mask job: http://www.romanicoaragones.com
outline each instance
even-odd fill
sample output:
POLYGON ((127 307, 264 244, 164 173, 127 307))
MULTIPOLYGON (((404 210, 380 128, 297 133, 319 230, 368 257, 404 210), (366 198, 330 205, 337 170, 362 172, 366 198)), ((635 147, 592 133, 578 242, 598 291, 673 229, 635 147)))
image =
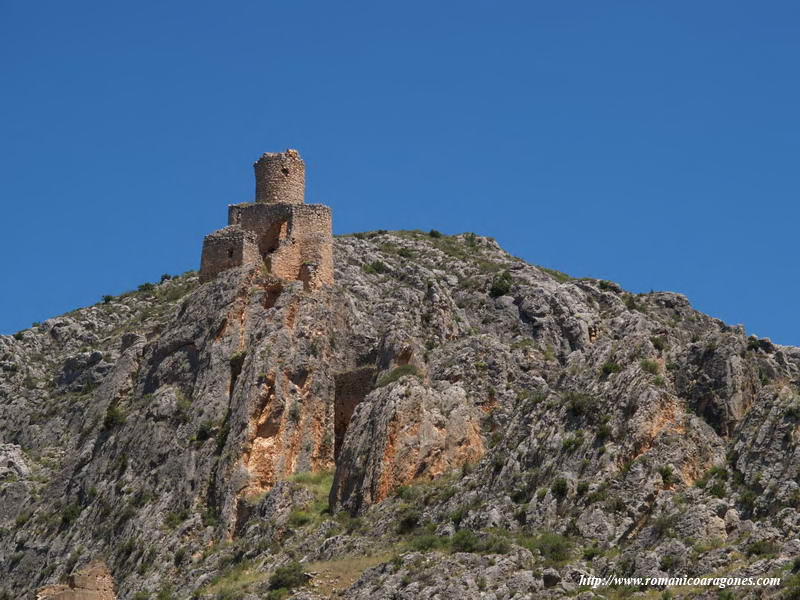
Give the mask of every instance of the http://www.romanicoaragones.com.
POLYGON ((781 585, 781 577, 623 577, 612 575, 605 577, 601 577, 586 575, 582 575, 578 584, 593 588, 619 586, 651 586, 655 587, 692 586, 711 586, 723 589, 729 587, 772 587, 781 585))

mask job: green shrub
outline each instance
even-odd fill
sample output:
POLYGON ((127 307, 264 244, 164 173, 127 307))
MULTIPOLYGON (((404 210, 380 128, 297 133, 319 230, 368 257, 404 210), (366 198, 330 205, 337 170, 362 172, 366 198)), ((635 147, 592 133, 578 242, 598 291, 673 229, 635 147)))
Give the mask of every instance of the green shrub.
POLYGON ((218 525, 219 521, 219 517, 215 508, 213 507, 209 507, 202 513, 201 517, 202 523, 204 527, 214 526, 218 525))
POLYGON ((113 300, 113 296, 111 295, 104 295, 103 294, 102 299, 103 304, 108 304, 113 300))
POLYGON ((195 440, 198 442, 203 442, 209 439, 213 436, 214 424, 210 421, 204 421, 200 426, 195 436, 195 440))
POLYGON ((548 560, 554 562, 562 562, 568 560, 571 554, 572 545, 568 538, 556 533, 546 532, 522 544, 532 550, 537 550, 548 560))
POLYGON ((611 361, 606 361, 601 368, 601 373, 604 378, 608 377, 612 374, 622 371, 622 367, 615 362, 611 361))
POLYGON ((159 591, 156 596, 156 600, 173 600, 173 587, 169 584, 165 584, 159 591))
POLYGON ((376 385, 377 388, 383 387, 398 380, 404 376, 411 375, 419 377, 421 376, 416 366, 410 364, 397 367, 379 379, 376 385))
POLYGON ((78 503, 72 503, 64 507, 62 514, 61 520, 62 526, 67 527, 71 525, 78 517, 80 514, 82 509, 78 503))
POLYGON ((410 542, 410 546, 413 550, 423 552, 431 550, 442 546, 443 540, 441 537, 434 534, 425 534, 414 537, 410 542))
POLYGON ((419 509, 410 506, 406 506, 397 516, 397 532, 400 534, 404 534, 409 533, 418 527, 421 514, 419 509))
POLYGON ((573 280, 573 277, 567 274, 557 270, 537 265, 537 267, 559 283, 564 283, 573 280))
POLYGON ((650 338, 650 340, 655 349, 660 352, 667 348, 667 343, 665 339, 661 337, 654 336, 650 338))
POLYGON ((659 371, 659 366, 657 362, 649 360, 644 359, 640 361, 640 367, 646 372, 655 375, 657 375, 659 371))
POLYGON ((562 449, 568 452, 572 452, 582 446, 585 440, 584 439, 582 432, 578 431, 577 433, 565 439, 562 443, 562 449))
POLYGON ((243 366, 244 361, 247 355, 247 350, 239 350, 230 357, 229 362, 231 370, 237 373, 240 373, 243 366))
POLYGON ((661 476, 664 484, 669 485, 672 481, 673 472, 673 468, 669 465, 665 465, 658 468, 658 472, 661 476))
POLYGON ((611 437, 612 433, 612 427, 607 423, 602 423, 597 427, 596 436, 598 441, 602 443, 602 442, 611 437))
POLYGON ((304 572, 303 566, 297 562, 292 562, 284 566, 277 568, 268 581, 269 589, 274 590, 283 589, 290 590, 303 585, 307 582, 307 578, 304 572))
POLYGON ((372 262, 367 264, 362 267, 363 271, 368 274, 381 274, 385 273, 389 270, 387 266, 381 260, 376 260, 372 262))
POLYGON ((590 561, 597 557, 602 555, 603 553, 602 549, 595 544, 594 545, 585 547, 583 551, 583 556, 584 560, 590 561))
POLYGON ((724 498, 726 494, 725 483, 718 481, 713 484, 709 486, 707 491, 712 495, 718 498, 724 498))
POLYGON ((493 299, 508 294, 511 289, 513 281, 509 271, 505 270, 494 277, 488 293, 493 299))
POLYGON ((139 292, 147 292, 152 291, 155 287, 156 286, 152 283, 147 282, 138 286, 138 288, 137 288, 139 292))
POLYGON ((566 402, 569 412, 576 416, 582 416, 592 411, 596 403, 595 398, 588 394, 577 392, 566 392, 563 397, 566 402))
POLYGON ((750 556, 761 556, 777 554, 780 549, 778 545, 771 541, 761 540, 749 544, 746 548, 746 553, 750 556))
POLYGON ((188 518, 189 514, 188 510, 180 510, 182 511, 172 512, 168 513, 165 517, 164 522, 167 527, 174 529, 188 518))
MULTIPOLYGON (((783 592, 779 599, 783 600, 800 600, 800 575, 796 575, 783 580, 783 592)), ((733 596, 731 596, 731 600, 733 600, 733 596)))
POLYGON ((428 234, 431 238, 440 238, 442 237, 442 233, 435 229, 431 229, 428 234))
POLYGON ((301 527, 313 521, 313 516, 306 511, 299 509, 294 509, 290 514, 288 521, 289 525, 295 528, 301 527))
POLYGON ((748 514, 752 515, 755 509, 755 506, 758 495, 755 491, 748 489, 743 491, 740 495, 740 500, 743 506, 748 514))
POLYGON ((567 495, 568 489, 568 484, 565 478, 557 478, 553 483, 551 490, 556 498, 563 499, 567 495))
POLYGON ((126 421, 126 417, 123 410, 116 404, 112 404, 108 406, 104 419, 103 424, 104 429, 108 430, 123 425, 126 421))
POLYGON ((667 572, 671 572, 678 564, 679 560, 677 556, 673 554, 667 554, 662 556, 659 563, 659 568, 663 571, 667 572))
POLYGON ((216 448, 215 450, 217 454, 221 454, 222 450, 223 450, 227 440, 230 430, 230 424, 226 421, 221 427, 216 439, 216 448))
POLYGON ((457 552, 467 552, 469 553, 478 552, 480 545, 478 537, 469 529, 461 529, 454 534, 451 538, 451 545, 453 550, 457 552))
POLYGON ((511 542, 504 536, 491 534, 481 542, 481 551, 490 554, 507 554, 511 549, 511 542))
POLYGON ((653 524, 653 530, 657 537, 672 537, 674 534, 674 527, 678 520, 678 514, 663 514, 656 518, 653 524))
POLYGON ((175 553, 173 557, 173 561, 176 566, 180 566, 185 560, 187 556, 187 552, 185 548, 179 548, 175 553))

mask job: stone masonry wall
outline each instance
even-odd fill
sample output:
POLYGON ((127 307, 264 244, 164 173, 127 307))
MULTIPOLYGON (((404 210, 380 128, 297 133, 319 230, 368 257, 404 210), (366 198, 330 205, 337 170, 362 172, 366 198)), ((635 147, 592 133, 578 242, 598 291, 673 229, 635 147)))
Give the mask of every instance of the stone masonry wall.
POLYGON ((322 205, 256 204, 233 205, 229 207, 229 223, 255 233, 260 253, 267 261, 270 272, 279 277, 291 280, 302 280, 310 290, 333 284, 332 231, 332 213, 329 207, 322 205))
POLYGON ((254 165, 256 181, 256 187, 255 202, 260 203, 275 203, 302 204, 304 200, 305 178, 305 166, 297 150, 290 149, 282 153, 264 153, 254 165))
POLYGON ((261 260, 261 255, 259 251, 255 234, 236 225, 226 227, 210 234, 205 237, 201 259, 200 278, 201 282, 209 281, 222 271, 244 264, 261 260))

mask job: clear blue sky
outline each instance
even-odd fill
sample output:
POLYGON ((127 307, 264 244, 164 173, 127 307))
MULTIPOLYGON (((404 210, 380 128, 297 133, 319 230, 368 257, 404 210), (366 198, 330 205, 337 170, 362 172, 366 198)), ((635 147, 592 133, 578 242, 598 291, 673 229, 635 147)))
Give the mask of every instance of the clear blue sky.
POLYGON ((335 232, 409 228, 490 234, 515 256, 571 274, 611 279, 633 291, 670 290, 686 293, 694 307, 778 342, 800 344, 798 249, 800 173, 800 4, 794 1, 402 2, 145 1, 141 2, 0 0, 0 252, 3 257, 0 332, 7 333, 168 274, 197 268, 203 235, 225 224, 227 204, 253 199, 252 162, 264 151, 299 148, 309 171, 307 200, 333 206, 335 232))

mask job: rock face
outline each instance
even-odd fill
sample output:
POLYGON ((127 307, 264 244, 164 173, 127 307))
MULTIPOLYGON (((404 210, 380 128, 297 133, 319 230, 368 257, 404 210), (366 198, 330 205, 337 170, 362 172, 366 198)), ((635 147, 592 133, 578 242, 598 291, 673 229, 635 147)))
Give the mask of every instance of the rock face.
POLYGON ((350 433, 339 456, 337 472, 332 491, 331 504, 356 513, 368 506, 384 499, 400 486, 425 478, 434 479, 464 464, 477 462, 484 452, 481 430, 481 410, 468 402, 466 393, 462 387, 445 383, 435 389, 424 385, 411 375, 401 384, 378 390, 370 395, 349 424, 350 433))
MULTIPOLYGON (((306 598, 448 598, 561 598, 606 593, 580 589, 580 574, 648 576, 769 573, 789 579, 800 551, 800 350, 773 344, 693 310, 683 296, 669 293, 629 294, 611 282, 575 279, 525 263, 505 253, 493 240, 468 234, 450 237, 411 232, 377 232, 337 238, 334 245, 335 285, 312 290, 251 263, 223 270, 204 284, 191 272, 50 320, 0 340, 0 598, 35 599, 36 592, 70 594, 62 598, 114 598, 112 588, 92 589, 83 584, 101 557, 120 598, 261 598, 284 583, 306 598), (297 568, 313 578, 288 577, 297 568)), ((774 597, 784 589, 758 589, 762 597, 774 597)), ((756 594, 756 588, 741 588, 736 595, 756 594)))
POLYGON ((114 582, 105 564, 101 562, 96 562, 70 576, 67 584, 50 586, 42 589, 37 593, 37 600, 115 600, 114 587, 114 582))

